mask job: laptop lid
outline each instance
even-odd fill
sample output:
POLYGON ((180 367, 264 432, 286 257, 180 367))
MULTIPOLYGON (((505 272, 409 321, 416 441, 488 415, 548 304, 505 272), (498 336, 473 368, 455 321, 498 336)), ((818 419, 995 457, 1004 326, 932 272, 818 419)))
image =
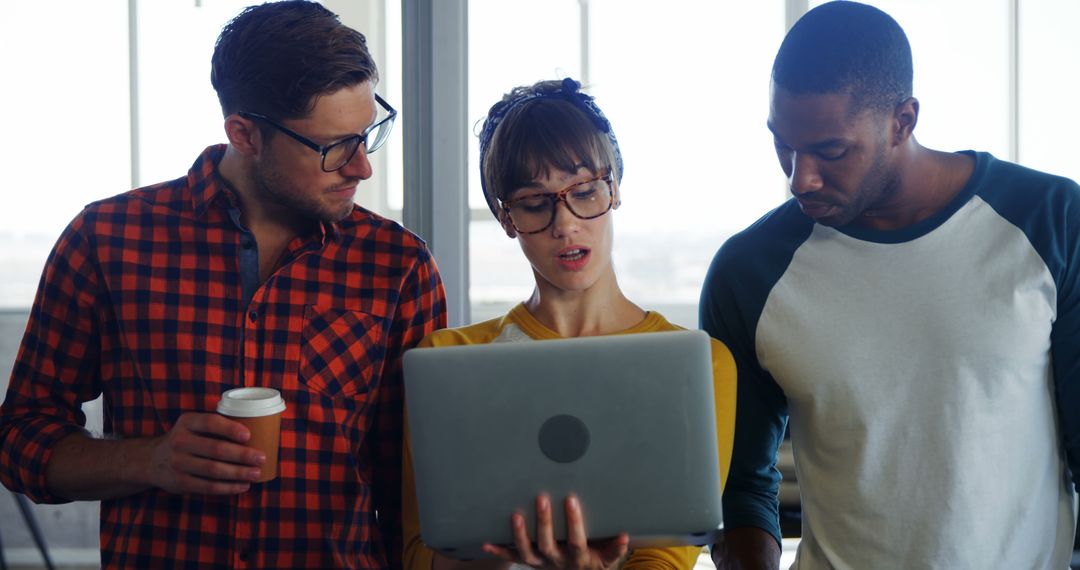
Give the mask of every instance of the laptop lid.
POLYGON ((579 496, 591 540, 629 532, 632 547, 711 543, 722 525, 720 478, 709 336, 700 331, 673 331, 583 338, 416 349, 404 354, 405 387, 422 538, 429 547, 459 558, 483 557, 482 543, 512 544, 510 517, 515 510, 525 513, 529 534, 535 538, 535 497, 543 491, 551 495, 556 538, 566 539, 563 498, 572 492, 579 496))

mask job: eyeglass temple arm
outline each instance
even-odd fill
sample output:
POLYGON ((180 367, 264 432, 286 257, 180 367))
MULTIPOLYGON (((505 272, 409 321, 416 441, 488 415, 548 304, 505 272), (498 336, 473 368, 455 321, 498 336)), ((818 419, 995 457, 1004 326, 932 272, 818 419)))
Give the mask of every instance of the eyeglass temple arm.
POLYGON ((308 139, 271 119, 261 114, 246 112, 239 112, 240 117, 265 121, 303 145, 317 152, 321 152, 323 149, 308 139))

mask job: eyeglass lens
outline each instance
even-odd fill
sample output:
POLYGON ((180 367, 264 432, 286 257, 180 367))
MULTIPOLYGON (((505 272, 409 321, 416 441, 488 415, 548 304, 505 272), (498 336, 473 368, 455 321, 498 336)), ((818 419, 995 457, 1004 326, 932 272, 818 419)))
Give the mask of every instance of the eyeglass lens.
POLYGON ((388 117, 375 124, 366 136, 366 152, 369 154, 379 149, 387 140, 392 130, 393 121, 388 117))
POLYGON ((610 186, 606 180, 599 179, 578 184, 560 193, 544 193, 513 200, 508 206, 511 221, 518 231, 526 233, 537 232, 547 228, 554 219, 554 212, 559 196, 563 196, 571 213, 582 219, 591 219, 607 213, 612 204, 612 195, 610 186))
POLYGON ((327 171, 331 171, 339 169, 349 162, 355 154, 360 144, 361 140, 361 136, 354 136, 338 142, 326 148, 323 160, 323 169, 327 171))
MULTIPOLYGON (((333 171, 344 167, 354 156, 365 137, 358 135, 341 141, 327 148, 323 160, 323 170, 328 171, 333 171)), ((389 120, 383 120, 376 124, 366 135, 366 147, 365 152, 369 154, 376 151, 386 142, 392 129, 393 122, 389 120)))

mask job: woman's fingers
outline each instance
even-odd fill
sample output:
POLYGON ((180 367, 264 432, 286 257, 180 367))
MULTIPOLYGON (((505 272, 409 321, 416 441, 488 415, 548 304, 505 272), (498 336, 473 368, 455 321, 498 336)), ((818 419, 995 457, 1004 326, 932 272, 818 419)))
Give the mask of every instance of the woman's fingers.
POLYGON ((488 543, 486 543, 482 546, 482 550, 486 553, 505 560, 516 563, 525 563, 515 552, 508 548, 503 547, 488 543))
POLYGON ((570 495, 565 500, 565 507, 567 526, 566 554, 576 568, 591 566, 592 557, 598 558, 601 566, 606 568, 613 565, 626 555, 628 551, 629 535, 623 533, 611 539, 595 542, 590 545, 588 541, 588 536, 585 526, 585 519, 579 499, 574 495, 570 495))
POLYGON ((550 497, 546 494, 542 494, 536 499, 537 523, 537 548, 541 556, 554 566, 561 566, 562 554, 554 536, 553 519, 550 497))
POLYGON ((589 558, 589 547, 585 524, 579 501, 575 495, 569 495, 564 501, 564 507, 566 515, 567 533, 566 550, 567 556, 577 568, 584 566, 589 558))
POLYGON ((527 532, 524 516, 520 513, 514 513, 511 518, 511 525, 514 544, 514 548, 509 548, 489 543, 485 543, 482 547, 482 551, 497 557, 511 562, 533 566, 539 566, 542 561, 533 551, 532 544, 527 532))
POLYGON ((544 568, 610 568, 627 555, 629 538, 625 532, 614 538, 590 544, 585 525, 585 519, 579 499, 574 494, 565 498, 564 505, 567 532, 565 542, 558 542, 555 537, 552 505, 549 496, 542 494, 536 498, 536 537, 534 542, 528 534, 525 516, 519 512, 512 515, 511 520, 514 548, 485 544, 482 549, 487 553, 508 561, 544 568))
POLYGON ((542 560, 534 551, 532 547, 532 542, 527 532, 524 514, 516 513, 512 517, 512 530, 519 561, 530 566, 541 566, 542 560))

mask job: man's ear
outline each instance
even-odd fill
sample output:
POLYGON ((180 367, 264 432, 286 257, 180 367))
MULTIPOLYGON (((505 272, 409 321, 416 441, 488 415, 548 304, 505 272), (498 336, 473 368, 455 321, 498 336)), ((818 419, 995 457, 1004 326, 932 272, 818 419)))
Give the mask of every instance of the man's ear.
POLYGON ((253 156, 259 152, 263 143, 261 133, 254 121, 234 113, 229 115, 225 118, 224 128, 228 139, 231 146, 243 155, 248 156, 253 156))
POLYGON ((613 196, 613 200, 612 209, 618 209, 621 204, 621 197, 619 185, 617 181, 613 181, 612 184, 613 196))
POLYGON ((910 138, 917 123, 919 111, 919 103, 917 99, 913 97, 909 97, 895 107, 893 115, 893 143, 897 145, 905 142, 910 138))

